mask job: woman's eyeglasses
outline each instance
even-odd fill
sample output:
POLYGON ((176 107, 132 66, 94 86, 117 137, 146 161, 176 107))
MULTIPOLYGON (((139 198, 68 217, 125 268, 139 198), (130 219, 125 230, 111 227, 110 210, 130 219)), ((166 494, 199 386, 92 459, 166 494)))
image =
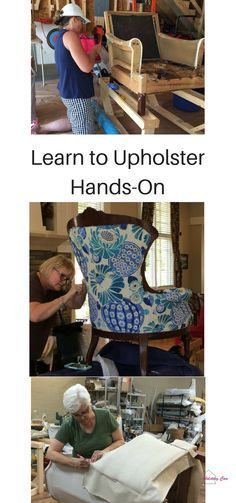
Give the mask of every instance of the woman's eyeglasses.
POLYGON ((86 21, 82 18, 78 16, 77 17, 76 16, 77 20, 81 21, 82 24, 86 24, 86 21))
POLYGON ((89 414, 90 410, 90 406, 86 406, 88 407, 82 411, 71 414, 75 417, 76 417, 80 418, 83 417, 88 414, 89 414))
POLYGON ((53 269, 57 272, 60 278, 60 281, 64 283, 69 283, 71 281, 71 277, 66 275, 65 274, 60 272, 57 268, 54 267, 53 269))

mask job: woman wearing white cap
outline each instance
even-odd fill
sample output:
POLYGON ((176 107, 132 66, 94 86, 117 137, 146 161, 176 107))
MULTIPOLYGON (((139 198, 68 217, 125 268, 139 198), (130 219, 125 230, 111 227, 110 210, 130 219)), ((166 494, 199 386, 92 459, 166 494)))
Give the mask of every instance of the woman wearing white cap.
POLYGON ((94 95, 93 78, 91 71, 94 65, 97 56, 101 49, 99 45, 94 46, 88 55, 83 49, 80 38, 80 34, 83 25, 91 22, 84 16, 80 7, 72 2, 64 6, 56 18, 55 23, 62 28, 59 32, 55 45, 55 59, 57 68, 59 75, 58 89, 62 100, 67 109, 67 116, 72 129, 73 134, 90 134, 94 133, 94 122, 91 99, 94 95))
POLYGON ((63 399, 63 403, 66 410, 70 413, 70 417, 65 420, 55 437, 50 443, 47 453, 47 457, 52 461, 80 469, 89 468, 90 462, 94 462, 101 458, 105 453, 115 449, 124 444, 123 434, 116 420, 107 409, 94 409, 91 404, 91 398, 86 388, 80 384, 76 384, 65 391, 63 399), (63 446, 68 443, 73 447, 73 453, 72 457, 62 454, 63 446))

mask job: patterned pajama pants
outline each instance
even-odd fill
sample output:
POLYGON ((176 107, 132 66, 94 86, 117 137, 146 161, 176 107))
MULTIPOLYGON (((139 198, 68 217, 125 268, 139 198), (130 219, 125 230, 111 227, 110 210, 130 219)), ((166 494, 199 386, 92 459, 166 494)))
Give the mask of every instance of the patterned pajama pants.
POLYGON ((72 127, 73 134, 92 134, 95 132, 94 115, 92 107, 92 102, 91 98, 87 99, 78 98, 74 99, 67 99, 61 98, 63 103, 67 109, 67 116, 70 123, 72 127))

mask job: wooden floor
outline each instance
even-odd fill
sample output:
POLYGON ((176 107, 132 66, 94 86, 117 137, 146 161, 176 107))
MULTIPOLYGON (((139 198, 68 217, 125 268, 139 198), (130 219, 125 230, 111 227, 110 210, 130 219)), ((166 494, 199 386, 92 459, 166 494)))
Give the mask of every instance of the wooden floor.
MULTIPOLYGON (((44 87, 41 82, 36 82, 36 108, 39 120, 41 124, 46 124, 46 123, 66 116, 65 108, 60 99, 57 88, 57 79, 52 79, 54 80, 47 81, 44 87)), ((171 93, 159 93, 158 98, 160 105, 179 116, 180 118, 194 126, 204 122, 204 112, 201 108, 199 111, 193 113, 178 110, 174 107, 172 102, 173 98, 171 93)), ((187 134, 181 129, 164 118, 160 117, 160 127, 156 130, 156 134, 187 134)), ((125 114, 120 120, 130 135, 131 134, 139 134, 140 131, 137 125, 125 114)), ((95 87, 95 95, 99 96, 99 89, 95 87)))
POLYGON ((41 125, 49 122, 66 116, 65 107, 62 102, 59 95, 57 88, 57 83, 56 79, 51 81, 47 82, 45 86, 42 85, 42 83, 36 83, 36 111, 41 125))
POLYGON ((41 503, 54 503, 58 501, 53 498, 49 496, 49 494, 45 491, 44 493, 40 495, 36 495, 31 498, 32 503, 34 502, 41 503))

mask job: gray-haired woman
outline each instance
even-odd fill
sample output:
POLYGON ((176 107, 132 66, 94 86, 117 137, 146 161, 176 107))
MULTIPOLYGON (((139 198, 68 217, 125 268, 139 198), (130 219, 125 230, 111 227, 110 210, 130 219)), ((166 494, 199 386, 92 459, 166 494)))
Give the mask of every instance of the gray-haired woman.
POLYGON ((123 434, 119 425, 116 420, 107 409, 96 409, 92 407, 90 395, 85 387, 79 384, 76 384, 68 389, 64 394, 63 403, 65 408, 71 415, 65 420, 55 437, 51 442, 47 452, 47 456, 51 461, 80 469, 87 469, 89 465, 102 457, 105 453, 115 449, 124 444, 123 434), (73 447, 73 453, 72 457, 62 454, 63 446, 68 443, 73 447))

